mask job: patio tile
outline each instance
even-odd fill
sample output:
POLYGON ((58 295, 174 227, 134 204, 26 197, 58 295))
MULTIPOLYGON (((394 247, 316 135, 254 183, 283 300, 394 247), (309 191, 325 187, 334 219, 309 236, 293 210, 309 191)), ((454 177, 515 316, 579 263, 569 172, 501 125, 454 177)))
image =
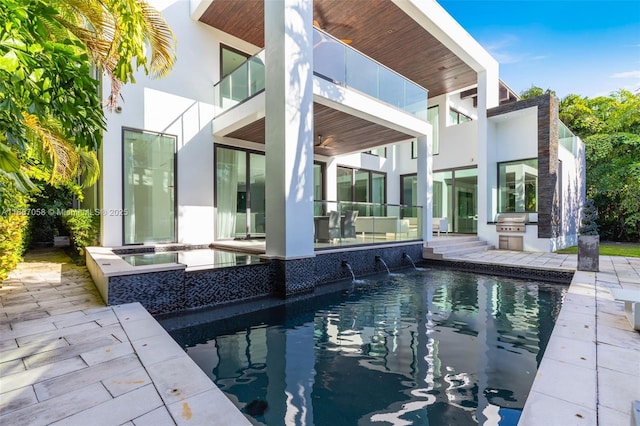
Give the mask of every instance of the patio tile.
MULTIPOLYGON (((52 323, 48 322, 36 324, 31 324, 30 325, 28 321, 24 322, 19 322, 12 324, 12 331, 7 333, 3 333, 3 338, 18 339, 27 336, 34 335, 38 335, 44 332, 55 330, 57 329, 52 323)), ((37 340, 37 336, 35 339, 37 340)))
POLYGON ((67 425, 84 425, 95 424, 96 419, 100 419, 100 423, 107 425, 119 425, 139 416, 155 409, 162 405, 162 401, 159 397, 155 389, 152 385, 148 385, 130 392, 117 398, 110 399, 57 422, 51 424, 58 426, 67 425))
POLYGON ((526 404, 518 424, 520 426, 591 426, 597 424, 597 416, 594 405, 594 409, 590 409, 580 405, 561 400, 551 396, 534 391, 530 391, 526 404))
POLYGON ((630 421, 630 415, 610 408, 605 406, 599 405, 598 408, 598 422, 597 424, 606 426, 609 425, 618 425, 625 426, 630 424, 633 425, 630 421))
POLYGON ((122 324, 127 322, 153 318, 142 306, 141 304, 136 302, 127 304, 113 306, 113 310, 116 315, 122 324))
POLYGON ((107 391, 101 384, 98 383, 43 402, 14 411, 5 415, 0 415, 0 424, 7 425, 18 425, 41 426, 47 425, 58 420, 63 419, 71 413, 85 410, 111 399, 110 395, 107 391))
POLYGON ((219 389, 215 388, 211 390, 170 404, 168 404, 168 408, 177 425, 191 425, 226 426, 231 425, 238 426, 251 424, 248 420, 219 389))
POLYGON ((554 336, 548 345, 544 353, 544 357, 586 368, 595 368, 596 362, 596 348, 592 341, 583 341, 560 336, 554 336))
POLYGON ((22 337, 17 337, 18 344, 21 346, 32 343, 53 340, 76 333, 86 333, 101 327, 99 327, 96 323, 86 323, 62 329, 57 328, 52 324, 50 324, 50 330, 43 326, 47 324, 43 324, 41 332, 37 333, 22 334, 22 337))
POLYGON ((211 389, 216 388, 214 384, 198 366, 185 354, 183 357, 175 358, 148 366, 145 366, 163 400, 168 405, 185 399, 211 389), (186 376, 190 379, 187 381, 183 380, 186 376))
POLYGON ((136 426, 147 426, 170 425, 174 425, 175 423, 169 412, 165 406, 162 406, 133 420, 132 424, 136 426))
POLYGON ((131 342, 136 352, 145 366, 150 366, 160 362, 168 360, 173 358, 187 356, 184 350, 167 334, 163 335, 158 335, 133 342, 131 342))
POLYGON ((598 403, 602 406, 607 407, 627 414, 630 419, 631 407, 630 400, 640 399, 640 376, 636 376, 625 373, 604 368, 599 368, 598 373, 599 390, 598 403), (621 398, 620 395, 625 395, 625 398, 621 398))
POLYGON ((90 366, 113 359, 134 353, 134 349, 128 341, 123 342, 99 348, 80 354, 80 357, 90 366))
POLYGON ((633 331, 627 321, 627 328, 625 329, 599 324, 598 331, 598 341, 615 346, 624 347, 628 348, 640 353, 640 336, 637 331, 633 331))
POLYGON ((5 414, 36 404, 38 401, 33 389, 31 386, 27 386, 0 394, 0 413, 5 414))
POLYGON ((583 406, 588 409, 592 409, 596 406, 597 396, 596 398, 597 389, 595 364, 592 368, 579 367, 568 363, 548 358, 544 358, 537 373, 531 391, 542 393, 564 401, 583 406))
POLYGON ((75 357, 52 364, 35 368, 5 376, 0 377, 0 389, 5 392, 27 386, 65 374, 88 367, 80 357, 75 357))
MULTIPOLYGON (((102 380, 103 385, 104 385, 113 397, 116 397, 131 391, 131 390, 153 383, 145 370, 138 361, 139 367, 111 377, 107 379, 102 380)), ((118 368, 113 370, 118 372, 125 371, 121 368, 118 368)))
POLYGON ((628 348, 603 343, 599 343, 597 347, 598 359, 598 368, 604 368, 635 376, 640 382, 640 358, 637 351, 634 351, 628 348))
POLYGON ((0 363, 0 377, 25 371, 25 366, 21 359, 16 359, 9 361, 0 363))
POLYGON ((124 322, 122 326, 126 332, 129 339, 133 342, 154 336, 167 334, 160 324, 153 318, 145 319, 124 322))
POLYGON ((63 339, 57 339, 40 343, 38 342, 27 344, 14 349, 5 351, 0 354, 0 360, 5 361, 20 359, 33 355, 68 346, 68 343, 63 339))
POLYGON ((66 347, 32 355, 24 358, 25 365, 30 369, 44 365, 55 363, 59 361, 77 356, 85 352, 115 344, 113 343, 117 341, 112 337, 103 337, 92 340, 75 345, 71 345, 66 347))
POLYGON ((44 401, 49 399, 72 391, 76 389, 82 388, 94 383, 100 382, 111 378, 119 372, 124 373, 133 371, 141 366, 140 362, 136 356, 133 354, 128 356, 109 361, 85 368, 79 371, 40 382, 34 385, 34 389, 38 397, 38 401, 44 401))

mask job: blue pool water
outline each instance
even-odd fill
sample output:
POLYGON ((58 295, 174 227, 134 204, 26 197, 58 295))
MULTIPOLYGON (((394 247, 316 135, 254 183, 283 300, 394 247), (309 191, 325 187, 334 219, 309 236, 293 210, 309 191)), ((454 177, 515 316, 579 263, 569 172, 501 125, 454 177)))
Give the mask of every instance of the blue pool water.
POLYGON ((567 287, 562 285, 494 277, 444 270, 430 269, 406 271, 357 281, 341 291, 215 322, 171 331, 172 335, 227 396, 255 422, 271 425, 452 425, 483 424, 516 425, 554 325, 567 287))

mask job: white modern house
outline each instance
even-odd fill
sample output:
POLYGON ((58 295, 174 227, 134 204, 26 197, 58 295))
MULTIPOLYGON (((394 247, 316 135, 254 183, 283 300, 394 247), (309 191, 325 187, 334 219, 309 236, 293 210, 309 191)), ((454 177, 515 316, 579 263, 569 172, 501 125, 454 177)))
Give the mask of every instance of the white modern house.
POLYGON ((264 239, 266 255, 282 266, 277 270, 292 292, 309 288, 316 257, 323 253, 394 244, 428 245, 433 238, 433 218, 451 234, 470 234, 498 248, 547 252, 577 243, 578 213, 585 195, 584 146, 558 119, 558 101, 550 96, 521 100, 499 79, 499 64, 434 0, 159 0, 150 2, 162 12, 177 37, 177 61, 170 76, 155 81, 142 75, 122 90, 121 110, 107 114, 107 127, 101 148, 102 175, 94 201, 104 212, 127 212, 102 216, 100 245, 107 247, 169 243, 204 245, 240 239, 264 239))

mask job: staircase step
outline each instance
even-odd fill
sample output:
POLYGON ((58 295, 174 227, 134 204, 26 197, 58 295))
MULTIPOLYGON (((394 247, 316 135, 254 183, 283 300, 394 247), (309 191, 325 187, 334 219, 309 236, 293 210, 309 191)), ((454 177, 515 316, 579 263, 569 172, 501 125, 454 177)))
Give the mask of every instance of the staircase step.
POLYGON ((486 241, 481 240, 476 236, 469 236, 467 237, 460 237, 450 238, 429 242, 423 250, 423 258, 427 259, 438 260, 453 258, 473 253, 480 253, 495 247, 488 245, 486 241))

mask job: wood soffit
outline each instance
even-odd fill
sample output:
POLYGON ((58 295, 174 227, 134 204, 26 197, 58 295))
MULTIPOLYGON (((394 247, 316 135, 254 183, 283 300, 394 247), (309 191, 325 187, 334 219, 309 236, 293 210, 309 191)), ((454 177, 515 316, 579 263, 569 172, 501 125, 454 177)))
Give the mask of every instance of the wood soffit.
MULTIPOLYGON (((382 145, 411 139, 412 136, 328 107, 314 102, 314 153, 330 157, 360 151, 376 148, 382 145)), ((265 118, 262 118, 226 135, 228 137, 265 144, 265 118)))
MULTIPOLYGON (((477 80, 477 73, 393 3, 388 0, 313 0, 314 10, 313 16, 322 29, 339 39, 349 39, 352 47, 419 84, 429 90, 429 97, 433 97, 476 84, 477 80)), ((199 21, 260 47, 264 47, 264 0, 214 0, 199 21)))

